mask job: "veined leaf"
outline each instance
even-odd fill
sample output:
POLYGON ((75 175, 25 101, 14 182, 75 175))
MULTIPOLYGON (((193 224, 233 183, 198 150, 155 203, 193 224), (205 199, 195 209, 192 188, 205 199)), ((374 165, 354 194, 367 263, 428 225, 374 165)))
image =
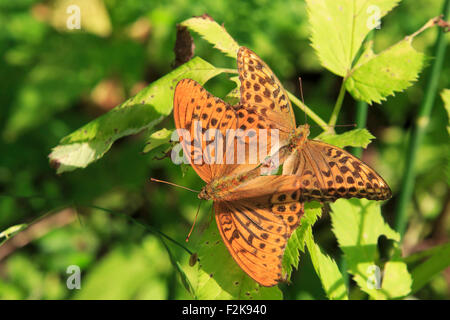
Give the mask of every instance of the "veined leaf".
POLYGON ((152 133, 149 137, 146 142, 146 144, 143 150, 143 153, 146 153, 158 147, 159 146, 170 142, 173 131, 174 130, 169 130, 165 128, 162 129, 152 133))
POLYGON ((182 22, 181 25, 186 27, 193 31, 197 32, 204 39, 214 45, 214 47, 218 49, 233 58, 236 58, 239 45, 235 41, 228 33, 223 26, 221 26, 210 17, 206 15, 203 16, 191 18, 182 22))
POLYGON ((57 173, 73 170, 77 168, 83 168, 102 157, 110 148, 115 140, 128 135, 135 134, 145 129, 150 129, 171 112, 173 105, 173 97, 175 85, 183 78, 191 78, 202 84, 224 71, 215 67, 200 58, 196 57, 165 76, 154 82, 134 96, 104 115, 92 121, 76 131, 62 139, 60 145, 54 148, 49 156, 51 164, 57 168, 57 173))
POLYGON ((348 300, 347 289, 342 275, 335 261, 330 257, 322 252, 319 246, 314 241, 312 233, 312 229, 310 226, 306 233, 306 241, 313 265, 325 291, 329 299, 336 300, 348 300))
POLYGON ((397 5, 399 0, 346 1, 327 0, 306 0, 312 36, 312 44, 323 66, 335 74, 345 77, 352 68, 352 64, 360 48, 363 41, 369 32, 374 28, 378 26, 378 21, 397 5))
POLYGON ((305 241, 308 231, 321 215, 322 210, 320 204, 316 202, 309 202, 305 204, 305 213, 301 219, 301 223, 299 227, 293 232, 286 246, 286 247, 282 262, 283 270, 287 274, 287 278, 289 279, 294 268, 298 268, 300 251, 305 252, 305 241))
POLYGON ((240 268, 231 256, 221 238, 215 220, 214 220, 204 232, 197 242, 195 252, 197 252, 199 260, 196 266, 198 266, 197 280, 190 282, 196 284, 194 289, 196 293, 197 298, 201 300, 206 299, 215 299, 219 300, 226 299, 264 299, 277 300, 282 299, 282 293, 278 287, 262 287, 253 280, 243 271, 240 268))
POLYGON ((412 37, 408 37, 386 50, 377 55, 372 52, 372 43, 369 44, 365 51, 361 56, 355 67, 349 75, 345 82, 346 89, 355 99, 364 101, 368 103, 374 102, 379 103, 388 96, 404 90, 411 85, 412 82, 417 80, 418 76, 424 65, 425 59, 425 55, 415 50, 412 46, 412 37))
POLYGON ((342 148, 349 146, 366 148, 368 144, 370 144, 372 139, 376 138, 366 129, 355 129, 346 132, 342 134, 331 134, 323 133, 317 137, 320 140, 325 142, 336 146, 342 148))
POLYGON ((408 272, 406 265, 401 259, 400 254, 400 250, 397 246, 394 256, 384 266, 383 278, 381 283, 381 271, 375 262, 377 255, 377 246, 378 238, 383 235, 390 239, 397 241, 401 240, 399 234, 390 228, 384 221, 381 215, 380 206, 376 202, 363 199, 351 199, 349 200, 341 199, 330 205, 332 209, 331 217, 332 219, 333 231, 337 238, 340 247, 344 253, 348 266, 348 270, 353 276, 353 278, 361 289, 375 299, 386 299, 402 297, 410 293, 412 281, 411 276, 408 272))

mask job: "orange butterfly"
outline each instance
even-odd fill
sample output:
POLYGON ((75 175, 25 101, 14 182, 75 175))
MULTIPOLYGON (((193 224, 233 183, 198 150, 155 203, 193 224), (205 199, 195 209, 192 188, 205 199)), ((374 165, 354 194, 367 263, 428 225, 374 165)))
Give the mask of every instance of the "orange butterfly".
POLYGON ((308 126, 301 126, 296 130, 294 114, 287 95, 279 81, 267 65, 249 49, 240 47, 237 58, 241 90, 241 99, 239 104, 232 106, 207 92, 202 86, 190 79, 183 79, 176 86, 174 98, 174 118, 184 152, 194 169, 207 184, 199 195, 199 199, 213 199, 218 228, 229 251, 236 262, 252 279, 265 286, 273 286, 283 278, 281 264, 285 246, 291 234, 299 224, 303 211, 303 202, 308 200, 333 201, 340 197, 363 196, 363 189, 367 191, 366 198, 383 199, 387 197, 387 184, 369 167, 343 150, 321 142, 307 139, 308 126), (264 146, 268 152, 258 156, 256 162, 249 161, 253 153, 246 147, 239 162, 238 155, 233 153, 230 158, 227 150, 237 150, 240 145, 249 146, 251 137, 235 133, 237 129, 260 132, 265 129, 278 129, 282 146, 277 153, 284 163, 282 176, 260 176, 265 157, 274 145, 272 139, 267 139, 264 146), (355 187, 362 181, 374 179, 378 186, 373 185, 373 190, 355 187), (208 139, 203 139, 208 132, 212 132, 208 139), (215 144, 219 139, 221 143, 215 144))
MULTIPOLYGON (((299 200, 300 195, 298 191, 300 184, 297 177, 279 176, 260 176, 259 166, 248 161, 250 154, 246 151, 244 163, 239 164, 234 154, 235 163, 221 163, 215 154, 211 155, 204 152, 208 147, 206 141, 197 137, 196 131, 204 133, 213 126, 226 137, 226 130, 245 126, 258 128, 256 123, 248 120, 249 111, 241 106, 231 106, 210 94, 195 81, 185 78, 176 85, 174 103, 174 114, 177 130, 184 129, 189 132, 179 133, 181 145, 193 168, 207 184, 198 196, 202 199, 213 199, 217 225, 224 242, 235 261, 251 277, 263 286, 274 286, 282 279, 282 258, 286 244, 292 233, 299 224, 303 211, 303 204, 299 200), (193 125, 196 119, 203 119, 202 127, 193 125)), ((231 140, 223 149, 236 148, 241 140, 237 138, 231 140)))

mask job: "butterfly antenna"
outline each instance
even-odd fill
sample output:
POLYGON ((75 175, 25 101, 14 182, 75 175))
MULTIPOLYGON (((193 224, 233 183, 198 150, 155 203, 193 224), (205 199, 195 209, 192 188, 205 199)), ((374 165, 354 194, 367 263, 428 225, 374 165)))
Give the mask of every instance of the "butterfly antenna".
POLYGON ((305 106, 304 98, 303 93, 302 85, 302 81, 301 77, 297 78, 299 79, 299 84, 300 94, 303 105, 305 117, 305 124, 307 121, 307 116, 306 111, 304 106, 305 106))
POLYGON ((188 190, 192 192, 199 193, 200 191, 195 190, 179 185, 166 181, 160 180, 153 178, 152 178, 149 180, 156 182, 168 184, 173 186, 182 188, 188 190))
POLYGON ((198 207, 197 212, 195 216, 194 221, 189 232, 189 233, 186 238, 186 242, 188 242, 192 232, 196 223, 196 222, 199 212, 202 202, 200 202, 198 207))
POLYGON ((338 127, 355 127, 358 125, 356 124, 343 124, 339 125, 325 125, 321 127, 333 127, 331 128, 338 127))

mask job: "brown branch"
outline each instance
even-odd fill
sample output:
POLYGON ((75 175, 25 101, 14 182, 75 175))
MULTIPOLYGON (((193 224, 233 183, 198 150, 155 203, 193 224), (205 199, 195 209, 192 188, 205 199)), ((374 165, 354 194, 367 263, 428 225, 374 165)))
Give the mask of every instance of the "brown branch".
POLYGON ((34 240, 39 238, 51 231, 71 223, 76 220, 76 211, 72 208, 66 208, 56 213, 46 217, 38 221, 16 235, 12 237, 3 244, 0 248, 0 261, 5 258, 16 250, 25 246, 34 240))

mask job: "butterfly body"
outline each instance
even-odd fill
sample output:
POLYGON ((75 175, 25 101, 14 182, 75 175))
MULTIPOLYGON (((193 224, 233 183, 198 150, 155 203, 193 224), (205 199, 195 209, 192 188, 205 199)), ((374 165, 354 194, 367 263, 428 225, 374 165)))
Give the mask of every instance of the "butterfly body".
POLYGON ((234 199, 230 197, 233 189, 239 186, 249 179, 255 178, 260 174, 255 170, 251 170, 251 171, 235 176, 219 178, 213 180, 203 187, 198 196, 198 198, 203 200, 224 201, 230 201, 234 199))

